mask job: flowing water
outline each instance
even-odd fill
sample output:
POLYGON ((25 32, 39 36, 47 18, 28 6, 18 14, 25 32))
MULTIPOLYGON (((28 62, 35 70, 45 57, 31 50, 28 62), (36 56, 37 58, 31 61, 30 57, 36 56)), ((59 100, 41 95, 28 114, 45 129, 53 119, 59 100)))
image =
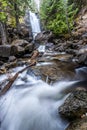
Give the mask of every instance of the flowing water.
POLYGON ((34 39, 36 35, 41 32, 40 26, 40 22, 39 19, 36 14, 30 11, 30 20, 32 31, 33 37, 34 39))
MULTIPOLYGON (((59 114, 58 111, 59 106, 63 103, 67 95, 63 95, 62 91, 70 85, 71 85, 76 82, 75 81, 71 82, 63 82, 57 83, 54 85, 53 86, 49 85, 41 80, 37 80, 37 77, 31 76, 26 71, 24 72, 18 76, 17 80, 16 80, 11 88, 4 96, 0 97, 0 130, 65 130, 68 124, 68 122, 62 119, 59 114)), ((32 29, 33 36, 35 39, 36 34, 42 31, 40 29, 39 19, 38 19, 36 14, 35 14, 30 11, 30 18, 32 29)), ((19 67, 12 70, 12 75, 13 75, 19 70, 23 68, 24 67, 19 67)), ((38 50, 44 52, 45 48, 45 46, 42 46, 38 48, 38 50)), ((0 75, 0 80, 2 80, 6 78, 7 77, 6 75, 2 75, 1 77, 0 75)))
MULTIPOLYGON (((1 125, 0 130, 64 130, 67 125, 67 122, 61 119, 58 113, 58 108, 63 102, 65 97, 61 98, 63 96, 60 94, 61 86, 62 88, 62 83, 58 85, 57 83, 56 86, 56 87, 51 86, 40 80, 38 80, 31 76, 27 74, 27 71, 21 75, 20 74, 18 78, 15 82, 11 90, 5 95, 0 99, 0 119, 1 125), (26 79, 26 82, 23 80, 26 79)), ((15 70, 18 71, 18 70, 19 69, 15 70)), ((66 85, 68 84, 67 82, 66 85)))
MULTIPOLYGON (((69 86, 75 83, 75 81, 71 82, 64 82, 56 83, 56 84, 52 86, 40 80, 37 80, 36 77, 31 77, 26 71, 21 74, 20 74, 18 78, 15 82, 11 88, 5 95, 0 98, 0 121, 1 125, 0 126, 0 130, 65 130, 68 124, 68 122, 62 119, 58 113, 58 107, 63 103, 65 98, 66 98, 66 95, 63 95, 63 90, 67 88, 69 86)), ((24 67, 19 68, 19 67, 13 70, 13 76, 14 74, 14 73, 24 67)), ((1 78, 6 78, 6 76, 1 76, 1 78)))

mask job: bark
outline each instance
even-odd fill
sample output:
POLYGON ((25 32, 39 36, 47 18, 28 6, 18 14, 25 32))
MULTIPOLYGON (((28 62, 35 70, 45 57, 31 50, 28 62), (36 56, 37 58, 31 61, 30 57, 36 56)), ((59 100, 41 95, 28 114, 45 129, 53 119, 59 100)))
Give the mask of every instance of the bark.
POLYGON ((17 30, 19 33, 19 18, 18 11, 18 7, 16 3, 14 3, 15 16, 16 24, 17 30))
POLYGON ((2 45, 7 44, 7 41, 6 30, 5 24, 2 22, 0 22, 0 29, 1 37, 2 45))

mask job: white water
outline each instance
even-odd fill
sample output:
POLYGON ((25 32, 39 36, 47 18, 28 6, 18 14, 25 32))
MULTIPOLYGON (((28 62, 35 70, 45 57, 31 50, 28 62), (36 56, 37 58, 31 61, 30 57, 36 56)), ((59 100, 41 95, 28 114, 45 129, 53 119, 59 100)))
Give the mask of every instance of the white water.
POLYGON ((40 22, 36 14, 30 11, 30 21, 33 35, 33 37, 34 39, 36 35, 41 32, 40 26, 40 22))
POLYGON ((45 51, 45 45, 40 45, 38 49, 38 51, 44 53, 45 51))
MULTIPOLYGON (((63 82, 57 83, 53 86, 51 86, 42 81, 30 76, 30 75, 27 74, 27 71, 26 71, 21 74, 20 74, 18 78, 15 82, 13 86, 4 96, 0 98, 0 121, 1 123, 0 130, 65 130, 66 126, 67 128, 68 122, 66 121, 61 119, 59 114, 58 113, 58 107, 65 101, 63 100, 67 97, 63 94, 63 90, 74 83, 75 83, 75 81, 71 82, 63 82), (26 82, 23 80, 26 79, 26 82)), ((13 74, 20 69, 22 68, 15 68, 13 74)), ((4 76, 2 76, 3 78, 4 78, 4 76)), ((5 79, 6 77, 5 75, 5 79)))
POLYGON ((34 0, 36 4, 37 9, 39 12, 40 6, 40 0, 34 0))
MULTIPOLYGON (((36 80, 36 79, 30 76, 24 72, 21 76, 20 74, 18 78, 15 82, 12 88, 5 96, 1 97, 0 102, 0 119, 1 125, 0 130, 64 130, 68 123, 61 119, 58 113, 58 107, 63 103, 64 99, 63 95, 59 93, 61 89, 62 85, 62 84, 58 86, 58 83, 57 85, 53 87, 47 84, 40 80, 36 80), (25 82, 24 83, 23 78, 26 78, 27 81, 25 82)), ((17 70, 18 72, 18 69, 17 70)))

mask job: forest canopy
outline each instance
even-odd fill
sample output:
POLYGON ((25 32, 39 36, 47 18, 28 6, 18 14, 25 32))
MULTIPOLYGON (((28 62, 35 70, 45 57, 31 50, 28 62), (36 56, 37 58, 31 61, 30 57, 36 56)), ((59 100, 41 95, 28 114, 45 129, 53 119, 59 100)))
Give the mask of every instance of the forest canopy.
POLYGON ((41 20, 43 24, 43 25, 45 28, 46 29, 52 30, 56 35, 65 33, 69 32, 70 34, 70 32, 73 28, 74 24, 74 19, 76 14, 78 10, 78 9, 72 1, 71 3, 67 0, 42 0, 41 5, 40 12, 41 20))

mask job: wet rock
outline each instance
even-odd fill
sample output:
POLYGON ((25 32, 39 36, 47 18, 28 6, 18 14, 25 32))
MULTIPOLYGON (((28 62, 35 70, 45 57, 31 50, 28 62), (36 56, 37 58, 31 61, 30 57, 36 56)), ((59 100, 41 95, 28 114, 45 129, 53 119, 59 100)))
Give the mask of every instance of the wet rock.
POLYGON ((10 56, 11 46, 9 45, 0 45, 0 57, 9 57, 10 56))
POLYGON ((11 50, 10 54, 11 56, 15 56, 18 52, 18 46, 14 45, 11 46, 11 50))
POLYGON ((84 117, 84 118, 76 120, 71 123, 66 130, 87 130, 87 117, 84 117))
POLYGON ((19 59, 17 62, 17 66, 21 66, 25 65, 25 63, 27 62, 23 61, 23 59, 19 59))
POLYGON ((20 57, 25 54, 25 49, 23 47, 19 46, 17 46, 17 50, 16 55, 18 57, 20 57))
POLYGON ((31 58, 31 54, 26 54, 22 57, 25 58, 31 58))
POLYGON ((0 67, 0 74, 2 74, 6 73, 7 70, 6 69, 4 65, 0 67))
POLYGON ((15 60, 15 61, 3 64, 5 65, 3 66, 7 69, 13 68, 17 66, 17 60, 15 60))
POLYGON ((47 42, 53 35, 51 31, 44 31, 42 32, 37 34, 37 36, 35 38, 35 42, 36 42, 39 43, 37 42, 42 43, 47 43, 47 42))
POLYGON ((68 96, 68 99, 67 97, 63 105, 59 107, 59 112, 63 117, 71 120, 75 120, 76 118, 80 118, 81 116, 87 112, 87 91, 83 90, 77 90, 75 91, 68 96))
POLYGON ((81 46, 80 45, 81 49, 78 50, 78 54, 80 54, 87 53, 87 45, 83 46, 85 45, 81 46))
POLYGON ((21 39, 17 39, 13 41, 12 44, 13 45, 15 45, 23 47, 27 46, 29 43, 28 41, 21 39))
POLYGON ((38 66, 33 67, 32 70, 35 76, 41 77, 41 79, 49 83, 52 83, 50 82, 54 83, 54 82, 63 80, 72 79, 70 80, 74 79, 75 75, 74 68, 73 69, 72 65, 69 64, 66 66, 67 63, 61 62, 57 60, 53 61, 47 61, 43 62, 45 61, 39 63, 39 64, 36 65, 38 66))
POLYGON ((77 53, 76 51, 76 58, 79 60, 77 62, 82 65, 87 65, 87 45, 83 46, 85 45, 81 45, 80 48, 81 49, 78 49, 77 53))
POLYGON ((32 43, 28 44, 25 48, 25 52, 29 53, 33 51, 34 49, 34 45, 35 44, 32 43))
POLYGON ((82 35, 82 38, 87 38, 87 31, 86 33, 82 35))
POLYGON ((17 45, 12 45, 11 48, 11 56, 14 56, 19 57, 24 55, 25 53, 25 48, 17 45))
POLYGON ((62 61, 66 61, 67 62, 72 61, 73 55, 67 54, 58 54, 50 58, 52 59, 56 59, 62 61))
POLYGON ((87 53, 82 54, 81 56, 81 53, 78 57, 78 63, 83 65, 87 65, 87 53))
POLYGON ((12 62, 16 60, 16 57, 14 56, 10 56, 8 62, 12 62))
POLYGON ((4 62, 2 61, 0 61, 0 66, 4 64, 4 62))
POLYGON ((54 48, 54 44, 52 43, 47 43, 45 47, 46 50, 48 50, 52 51, 54 48))
POLYGON ((19 39, 12 42, 11 52, 11 55, 20 56, 22 56, 27 53, 31 53, 32 52, 34 48, 34 44, 32 43, 27 42, 26 40, 19 39))
POLYGON ((26 25, 22 24, 20 26, 20 33, 21 37, 25 38, 23 37, 29 37, 29 29, 26 25))

